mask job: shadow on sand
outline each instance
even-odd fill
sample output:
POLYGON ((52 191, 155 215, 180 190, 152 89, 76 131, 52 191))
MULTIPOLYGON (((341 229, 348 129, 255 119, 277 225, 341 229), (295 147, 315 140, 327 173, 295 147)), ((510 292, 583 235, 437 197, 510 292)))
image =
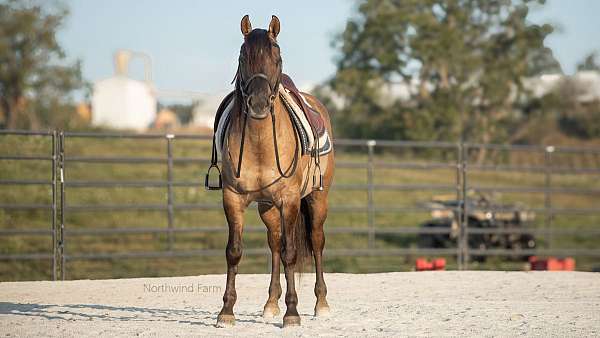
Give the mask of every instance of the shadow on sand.
MULTIPOLYGON (((50 320, 86 321, 93 320, 120 321, 139 321, 150 322, 154 321, 167 322, 175 322, 184 324, 197 325, 209 327, 214 327, 216 322, 217 312, 198 310, 166 309, 138 307, 119 307, 106 305, 90 304, 65 304, 61 305, 55 304, 17 303, 7 302, 0 302, 0 315, 6 315, 38 317, 50 320)), ((236 322, 242 322, 268 324, 263 321, 260 313, 241 313, 236 315, 236 322), (257 319, 242 319, 239 317, 257 317, 257 319)))

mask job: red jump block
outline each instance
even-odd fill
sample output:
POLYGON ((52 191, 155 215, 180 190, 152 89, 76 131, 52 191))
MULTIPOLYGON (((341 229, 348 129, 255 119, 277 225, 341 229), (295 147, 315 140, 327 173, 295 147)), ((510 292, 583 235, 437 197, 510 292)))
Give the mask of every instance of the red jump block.
POLYGON ((536 256, 530 256, 529 261, 531 270, 560 271, 575 271, 575 261, 572 257, 568 257, 563 259, 559 259, 554 257, 549 257, 545 259, 541 259, 536 256))
POLYGON ((424 258, 417 258, 415 264, 416 271, 426 271, 441 270, 445 270, 446 261, 445 258, 437 258, 430 261, 424 258))

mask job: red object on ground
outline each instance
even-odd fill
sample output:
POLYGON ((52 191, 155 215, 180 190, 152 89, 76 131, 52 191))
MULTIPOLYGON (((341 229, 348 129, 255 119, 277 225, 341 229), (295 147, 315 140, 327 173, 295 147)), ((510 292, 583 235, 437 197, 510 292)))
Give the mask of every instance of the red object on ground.
POLYGON ((561 271, 575 271, 575 261, 572 257, 568 257, 563 259, 559 259, 554 257, 549 257, 545 259, 541 259, 536 256, 531 256, 529 259, 531 270, 561 271))
POLYGON ((417 271, 424 271, 441 270, 445 270, 446 259, 442 258, 437 258, 431 261, 428 260, 424 258, 418 258, 415 263, 415 267, 417 271))
POLYGON ((446 261, 445 258, 436 258, 433 263, 435 271, 436 270, 445 270, 446 261))
POLYGON ((416 270, 419 271, 424 271, 431 270, 433 266, 433 264, 426 259, 424 258, 418 258, 416 261, 416 270))
POLYGON ((574 259, 570 257, 563 259, 563 270, 566 271, 574 271, 575 269, 576 264, 574 259))

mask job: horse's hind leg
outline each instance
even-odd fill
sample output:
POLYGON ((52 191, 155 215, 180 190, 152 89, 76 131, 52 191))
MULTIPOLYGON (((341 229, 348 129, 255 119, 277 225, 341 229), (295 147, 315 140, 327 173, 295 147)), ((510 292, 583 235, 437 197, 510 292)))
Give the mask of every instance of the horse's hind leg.
POLYGON ((323 228, 327 215, 328 204, 327 200, 327 196, 325 192, 319 192, 315 191, 302 203, 307 203, 310 215, 311 229, 311 237, 316 273, 316 280, 314 292, 317 299, 314 311, 316 316, 320 316, 329 314, 330 310, 326 297, 327 293, 327 288, 324 279, 322 256, 325 243, 325 238, 323 228))
POLYGON ((267 227, 268 242, 272 255, 272 264, 271 279, 269 289, 269 297, 264 307, 263 314, 263 318, 272 318, 280 314, 280 309, 278 305, 279 298, 281 297, 282 291, 280 283, 280 271, 281 255, 280 257, 281 240, 280 217, 279 210, 271 204, 259 204, 259 212, 261 218, 267 227))
POLYGON ((217 318, 217 326, 223 327, 235 325, 235 318, 233 312, 233 307, 236 301, 237 296, 235 288, 235 280, 239 263, 242 256, 242 242, 243 220, 243 213, 246 206, 242 196, 232 193, 224 189, 223 196, 223 205, 228 223, 229 233, 228 242, 226 250, 227 268, 227 276, 226 289, 223 298, 224 304, 222 309, 217 318))

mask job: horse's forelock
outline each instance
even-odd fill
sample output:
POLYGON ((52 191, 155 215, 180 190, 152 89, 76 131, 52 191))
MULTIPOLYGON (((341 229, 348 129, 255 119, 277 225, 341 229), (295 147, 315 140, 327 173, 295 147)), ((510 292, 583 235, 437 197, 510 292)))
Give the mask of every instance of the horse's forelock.
POLYGON ((247 53, 246 57, 252 58, 249 60, 250 62, 257 61, 256 58, 260 57, 261 51, 271 53, 273 47, 278 45, 272 39, 269 35, 267 30, 261 29, 254 29, 246 38, 244 44, 241 51, 247 53))

